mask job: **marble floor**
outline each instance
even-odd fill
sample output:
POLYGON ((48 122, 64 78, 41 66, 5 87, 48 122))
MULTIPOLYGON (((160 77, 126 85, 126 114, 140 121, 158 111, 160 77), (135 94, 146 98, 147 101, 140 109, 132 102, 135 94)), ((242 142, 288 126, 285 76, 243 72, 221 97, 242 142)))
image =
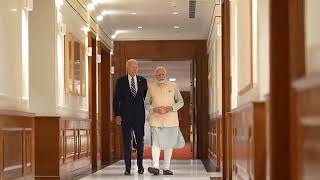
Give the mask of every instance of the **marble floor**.
MULTIPOLYGON (((207 172, 204 166, 200 160, 172 160, 170 169, 175 173, 171 176, 166 176, 161 174, 158 176, 151 175, 147 172, 147 168, 152 164, 152 160, 144 160, 144 164, 145 172, 142 176, 137 173, 136 161, 133 161, 132 164, 131 176, 123 176, 124 170, 124 161, 120 161, 99 171, 88 176, 83 178, 82 180, 109 180, 107 179, 114 180, 147 180, 151 179, 160 180, 186 180, 190 179, 191 180, 195 179, 200 180, 206 180, 215 179, 222 176, 221 172, 207 172)), ((161 169, 162 160, 160 166, 161 169)))

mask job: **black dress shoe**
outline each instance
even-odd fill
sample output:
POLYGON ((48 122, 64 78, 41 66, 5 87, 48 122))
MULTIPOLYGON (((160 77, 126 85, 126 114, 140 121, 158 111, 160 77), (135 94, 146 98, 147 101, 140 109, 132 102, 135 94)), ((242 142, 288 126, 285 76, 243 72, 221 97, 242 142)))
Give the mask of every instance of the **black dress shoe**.
POLYGON ((154 175, 159 175, 160 174, 159 169, 153 167, 149 167, 148 170, 148 172, 154 175))
POLYGON ((138 168, 138 173, 141 174, 145 173, 144 172, 144 168, 140 168, 139 170, 138 168))
POLYGON ((129 176, 131 175, 130 171, 125 171, 124 175, 129 176))
POLYGON ((163 174, 166 175, 173 175, 173 172, 169 170, 163 170, 163 174))

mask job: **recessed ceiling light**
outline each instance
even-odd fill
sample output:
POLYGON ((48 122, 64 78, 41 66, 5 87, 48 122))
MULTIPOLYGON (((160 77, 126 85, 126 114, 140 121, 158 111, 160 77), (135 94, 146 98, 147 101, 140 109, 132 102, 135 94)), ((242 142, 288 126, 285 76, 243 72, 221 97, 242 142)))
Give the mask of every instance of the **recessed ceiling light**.
POLYGON ((117 37, 117 34, 114 34, 111 36, 113 40, 114 39, 117 37))
POLYGON ((105 10, 104 9, 101 13, 102 16, 104 16, 108 14, 109 12, 105 10))
POLYGON ((134 15, 138 14, 135 12, 130 13, 133 15, 134 15))
POLYGON ((89 27, 86 26, 80 29, 86 33, 90 30, 89 27))
POLYGON ((103 16, 99 15, 98 17, 97 15, 97 20, 100 21, 104 20, 103 19, 103 16))
POLYGON ((91 11, 95 9, 95 5, 91 3, 87 5, 88 10, 91 11))
POLYGON ((175 29, 179 29, 181 27, 177 26, 174 26, 175 29))
POLYGON ((169 78, 169 81, 173 82, 176 81, 176 78, 169 78))
POLYGON ((139 26, 138 29, 142 29, 144 27, 139 26))
POLYGON ((178 15, 180 13, 176 12, 171 13, 174 15, 178 15))
POLYGON ((10 9, 10 11, 15 12, 18 10, 15 8, 12 9, 10 9))

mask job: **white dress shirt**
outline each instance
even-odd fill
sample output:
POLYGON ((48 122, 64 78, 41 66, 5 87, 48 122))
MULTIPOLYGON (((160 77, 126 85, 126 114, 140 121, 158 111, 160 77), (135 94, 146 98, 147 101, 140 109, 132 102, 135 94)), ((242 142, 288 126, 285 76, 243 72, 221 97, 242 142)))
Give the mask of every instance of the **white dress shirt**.
POLYGON ((138 87, 137 80, 137 76, 136 75, 133 77, 131 77, 128 73, 128 80, 129 86, 131 89, 131 84, 132 78, 134 80, 136 92, 138 92, 138 87))

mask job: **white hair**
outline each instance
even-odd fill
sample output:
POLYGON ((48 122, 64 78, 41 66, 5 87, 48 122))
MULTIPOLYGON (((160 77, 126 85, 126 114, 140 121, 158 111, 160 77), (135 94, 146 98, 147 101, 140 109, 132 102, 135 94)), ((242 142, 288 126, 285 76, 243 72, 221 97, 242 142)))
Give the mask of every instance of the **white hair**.
POLYGON ((158 70, 164 70, 166 74, 167 72, 167 71, 165 67, 161 66, 157 66, 155 70, 155 74, 156 74, 158 70))
POLYGON ((126 62, 126 66, 128 69, 129 65, 134 64, 138 64, 138 61, 134 59, 130 59, 126 62))

